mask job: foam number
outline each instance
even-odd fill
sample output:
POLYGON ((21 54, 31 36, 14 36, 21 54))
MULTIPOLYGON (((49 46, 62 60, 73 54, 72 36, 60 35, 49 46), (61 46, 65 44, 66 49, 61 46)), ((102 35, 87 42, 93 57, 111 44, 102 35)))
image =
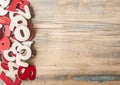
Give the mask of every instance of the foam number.
POLYGON ((1 7, 0 5, 0 16, 6 15, 8 12, 8 11, 4 9, 9 5, 10 1, 11 0, 1 0, 0 3, 1 7))
POLYGON ((19 26, 15 29, 14 34, 16 39, 20 41, 25 41, 29 39, 30 35, 30 31, 28 27, 24 26, 19 26))
MULTIPOLYGON (((2 72, 7 73, 9 71, 6 69, 4 69, 3 65, 2 67, 2 62, 0 60, 0 74, 2 72)), ((6 66, 9 64, 7 62, 5 68, 9 66, 6 66)))
POLYGON ((9 5, 10 1, 11 0, 1 0, 0 3, 1 7, 5 8, 9 5))
MULTIPOLYGON (((9 25, 10 23, 10 21, 9 17, 5 16, 0 16, 0 24, 5 25, 9 25)), ((0 27, 1 29, 1 25, 0 27)))
POLYGON ((6 70, 9 70, 8 65, 9 64, 5 62, 1 62, 1 67, 6 70))
POLYGON ((16 73, 17 75, 17 71, 18 70, 14 70, 15 67, 17 69, 19 67, 13 62, 9 62, 8 64, 9 70, 6 74, 6 76, 8 76, 14 78, 15 78, 16 73))
POLYGON ((24 12, 18 9, 17 10, 19 11, 15 12, 23 16, 27 19, 30 19, 31 17, 30 11, 28 5, 25 5, 24 8, 24 12))
POLYGON ((29 6, 30 3, 26 0, 21 0, 21 2, 19 8, 19 9, 24 10, 24 6, 27 5, 29 6))
POLYGON ((18 79, 18 77, 12 82, 10 78, 6 76, 4 72, 2 72, 0 76, 0 80, 1 80, 7 85, 20 85, 21 80, 18 79))
POLYGON ((0 16, 1 16, 5 15, 9 12, 6 10, 2 7, 0 7, 0 16))
POLYGON ((0 64, 0 80, 4 82, 5 85, 20 85, 21 80, 31 80, 35 79, 36 74, 36 70, 34 66, 29 64, 27 61, 28 60, 32 57, 33 57, 32 53, 31 46, 33 42, 31 42, 34 36, 33 30, 33 26, 30 20, 31 16, 30 10, 29 7, 30 4, 29 1, 25 0, 0 0, 0 57, 1 55, 0 64))
POLYGON ((4 51, 3 53, 6 60, 11 61, 15 61, 16 60, 16 56, 12 55, 10 55, 11 52, 15 54, 17 54, 17 50, 18 46, 22 46, 21 45, 19 42, 15 42, 11 45, 13 46, 9 49, 4 51))
POLYGON ((10 5, 8 9, 7 7, 7 10, 12 11, 16 11, 16 8, 20 1, 21 0, 12 0, 11 4, 10 5))
POLYGON ((10 11, 10 16, 9 14, 11 21, 10 26, 10 30, 13 31, 14 31, 14 27, 15 28, 22 25, 27 26, 27 24, 28 24, 26 19, 22 16, 20 15, 15 14, 17 13, 11 12, 10 11))
POLYGON ((32 53, 30 48, 27 46, 23 46, 25 45, 18 47, 17 51, 18 51, 17 55, 16 56, 16 64, 20 66, 28 67, 29 64, 25 62, 23 62, 31 58, 32 53))
POLYGON ((30 80, 34 80, 36 75, 36 71, 34 66, 30 65, 29 67, 21 67, 21 65, 18 69, 18 78, 21 80, 25 80, 29 79, 30 80))
POLYGON ((5 59, 12 62, 12 61, 16 61, 16 63, 17 65, 27 67, 28 65, 28 63, 22 61, 29 60, 27 59, 31 58, 32 53, 30 47, 31 44, 33 44, 29 42, 25 44, 29 44, 27 45, 23 45, 16 41, 15 41, 12 46, 9 50, 5 50, 3 54, 4 54, 5 59), (11 52, 15 54, 17 56, 11 55, 10 55, 11 52))

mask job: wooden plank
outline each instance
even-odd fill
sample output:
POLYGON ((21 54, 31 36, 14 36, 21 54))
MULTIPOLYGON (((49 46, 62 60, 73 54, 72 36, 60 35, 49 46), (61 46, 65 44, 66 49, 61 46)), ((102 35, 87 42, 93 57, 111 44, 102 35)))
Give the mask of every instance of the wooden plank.
POLYGON ((120 81, 116 81, 120 79, 120 68, 119 70, 120 62, 120 27, 120 17, 119 19, 120 11, 120 1, 118 0, 28 0, 31 2, 32 9, 33 9, 35 14, 34 15, 33 21, 34 25, 34 30, 36 34, 34 39, 35 43, 33 47, 33 54, 35 54, 35 58, 29 61, 36 66, 37 72, 37 77, 35 81, 29 82, 23 82, 22 85, 35 85, 33 84, 40 85, 119 85, 120 81), (99 81, 103 83, 95 82, 99 81), (108 82, 103 82, 105 81, 110 81, 108 82))
MULTIPOLYGON (((86 81, 82 81, 68 80, 64 80, 66 81, 60 80, 43 80, 45 81, 41 80, 37 80, 33 81, 26 81, 22 82, 22 84, 20 85, 82 85, 80 84, 85 85, 120 85, 120 81, 116 81, 102 82, 96 82, 86 81)), ((0 85, 3 85, 3 83, 0 83, 0 85)))
POLYGON ((57 80, 45 81, 35 80, 37 81, 29 82, 23 82, 23 85, 120 85, 120 81, 116 81, 106 82, 101 83, 97 82, 83 81, 74 81, 70 80, 62 81, 63 80, 59 81, 57 80))
POLYGON ((104 23, 98 24, 96 22, 87 24, 86 23, 76 22, 78 23, 66 24, 61 24, 65 26, 59 28, 59 24, 48 24, 46 23, 45 25, 41 24, 38 24, 33 27, 35 27, 36 35, 34 39, 36 43, 35 43, 34 47, 35 46, 37 53, 36 57, 34 59, 35 64, 40 68, 37 69, 39 73, 36 75, 44 75, 48 74, 55 75, 64 75, 68 74, 72 75, 77 74, 81 75, 94 74, 112 74, 119 75, 120 73, 119 65, 120 57, 119 59, 120 53, 120 43, 119 45, 120 40, 119 35, 120 37, 120 25, 102 24, 104 23), (53 28, 52 28, 52 25, 57 27, 53 28), (38 28, 39 26, 40 28, 40 29, 38 28))
POLYGON ((110 23, 119 24, 120 20, 119 16, 120 14, 120 1, 118 0, 29 0, 31 1, 31 5, 33 8, 35 16, 33 20, 36 23, 38 23, 38 21, 42 22, 43 21, 54 22, 52 23, 56 22, 58 23, 61 22, 71 22, 76 21, 74 22, 81 21, 101 21, 105 23, 110 23))

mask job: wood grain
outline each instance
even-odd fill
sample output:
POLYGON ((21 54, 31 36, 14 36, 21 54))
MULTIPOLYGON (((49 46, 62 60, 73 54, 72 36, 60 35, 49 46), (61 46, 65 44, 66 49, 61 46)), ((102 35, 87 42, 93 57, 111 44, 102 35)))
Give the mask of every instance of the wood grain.
POLYGON ((45 81, 35 80, 37 81, 29 82, 25 82, 27 83, 23 82, 23 85, 120 85, 120 82, 118 81, 102 82, 102 83, 97 82, 83 81, 75 81, 71 80, 61 81, 55 80, 51 81, 53 80, 49 81, 45 81))
POLYGON ((30 62, 36 66, 37 72, 37 77, 35 81, 29 82, 23 82, 22 85, 119 85, 120 81, 115 81, 120 79, 120 25, 120 0, 30 0, 32 9, 33 9, 34 15, 33 21, 34 25, 34 30, 36 34, 34 39, 35 43, 33 47, 34 54, 36 54, 35 56, 30 62), (105 81, 110 81, 108 82, 103 82, 105 81), (99 81, 100 82, 95 82, 95 81, 99 81))

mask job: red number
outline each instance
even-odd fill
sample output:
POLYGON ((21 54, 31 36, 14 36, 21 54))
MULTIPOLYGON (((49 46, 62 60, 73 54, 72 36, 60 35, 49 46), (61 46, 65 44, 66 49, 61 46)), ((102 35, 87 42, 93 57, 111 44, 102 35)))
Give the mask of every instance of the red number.
POLYGON ((8 65, 8 63, 4 62, 2 62, 1 65, 2 68, 6 70, 9 70, 8 65))
POLYGON ((7 10, 12 11, 16 11, 16 8, 18 4, 20 1, 21 0, 12 0, 11 4, 10 5, 8 9, 7 7, 7 10))
POLYGON ((29 67, 22 67, 20 66, 18 70, 18 76, 20 80, 25 80, 29 79, 30 80, 34 80, 36 75, 36 70, 34 66, 30 65, 29 67), (23 72, 22 74, 22 70, 26 70, 23 72))
POLYGON ((0 16, 0 24, 9 25, 10 23, 10 18, 9 18, 6 16, 0 16))
POLYGON ((7 85, 20 85, 20 81, 21 82, 17 77, 14 82, 10 81, 12 80, 10 79, 6 76, 4 72, 2 72, 0 76, 0 79, 7 85))
POLYGON ((25 0, 12 0, 11 4, 10 5, 8 9, 7 7, 7 10, 12 11, 17 11, 16 8, 19 3, 20 5, 20 7, 19 8, 23 10, 25 5, 29 5, 29 2, 25 0))
POLYGON ((29 2, 25 0, 21 0, 20 9, 23 10, 24 10, 24 6, 27 5, 29 5, 29 2))

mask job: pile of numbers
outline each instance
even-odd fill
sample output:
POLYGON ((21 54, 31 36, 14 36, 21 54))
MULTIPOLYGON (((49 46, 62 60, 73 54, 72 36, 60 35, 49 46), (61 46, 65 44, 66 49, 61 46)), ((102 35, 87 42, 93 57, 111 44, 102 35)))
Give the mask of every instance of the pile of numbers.
POLYGON ((32 27, 32 25, 31 20, 30 22, 31 16, 29 7, 30 3, 28 1, 24 0, 0 0, 0 80, 6 85, 20 85, 21 81, 28 80, 34 80, 36 75, 36 70, 34 65, 30 65, 28 62, 29 59, 33 57, 32 52, 31 46, 33 43, 31 40, 33 39, 34 35, 32 27))

